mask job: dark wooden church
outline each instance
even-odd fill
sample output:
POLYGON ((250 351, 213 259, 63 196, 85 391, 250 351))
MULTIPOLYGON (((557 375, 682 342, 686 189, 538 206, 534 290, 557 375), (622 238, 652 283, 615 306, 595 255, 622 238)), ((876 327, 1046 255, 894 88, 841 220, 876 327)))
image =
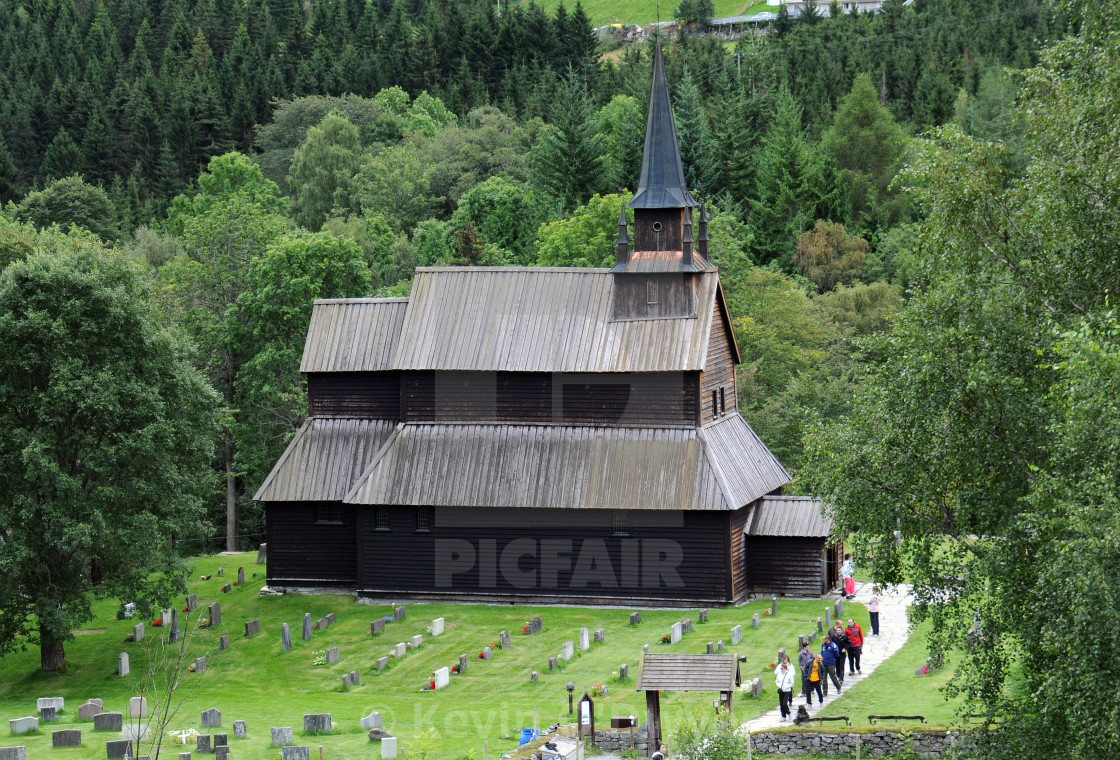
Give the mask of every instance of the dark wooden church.
POLYGON ((307 375, 310 415, 257 493, 266 510, 269 586, 278 590, 344 585, 367 597, 681 605, 735 603, 753 592, 819 594, 835 581, 825 546, 829 525, 805 517, 818 506, 777 498, 790 476, 736 411, 735 365, 740 361, 718 273, 709 259, 706 213, 686 188, 661 52, 657 50, 639 187, 629 207, 634 209, 633 247, 624 214, 620 217, 616 264, 610 269, 439 267, 418 269, 409 298, 324 300, 315 303, 300 370, 307 375))

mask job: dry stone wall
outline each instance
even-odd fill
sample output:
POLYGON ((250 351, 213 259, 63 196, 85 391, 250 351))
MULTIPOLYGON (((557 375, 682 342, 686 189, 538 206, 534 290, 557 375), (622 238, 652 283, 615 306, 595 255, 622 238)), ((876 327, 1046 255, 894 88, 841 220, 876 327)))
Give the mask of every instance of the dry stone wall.
POLYGON ((753 751, 778 755, 800 755, 815 754, 855 756, 858 740, 862 757, 880 757, 903 754, 935 760, 967 755, 973 746, 972 739, 958 731, 932 731, 916 730, 904 732, 885 730, 868 733, 832 733, 810 730, 784 730, 784 731, 752 733, 751 740, 753 751))

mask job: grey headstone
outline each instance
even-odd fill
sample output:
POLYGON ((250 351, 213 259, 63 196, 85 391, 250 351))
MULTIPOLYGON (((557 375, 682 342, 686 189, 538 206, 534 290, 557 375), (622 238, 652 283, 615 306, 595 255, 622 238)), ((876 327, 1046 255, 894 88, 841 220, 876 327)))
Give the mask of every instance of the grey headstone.
POLYGON ((271 742, 273 747, 284 747, 291 744, 293 739, 293 732, 291 727, 274 727, 270 729, 271 731, 271 742))
POLYGON ((368 731, 367 735, 370 742, 379 742, 388 737, 392 736, 390 733, 380 728, 373 728, 368 731))
POLYGON ((305 733, 330 733, 332 729, 332 725, 331 714, 326 713, 320 714, 308 714, 304 715, 304 729, 305 733))
POLYGON ((714 642, 706 642, 706 654, 715 654, 715 646, 714 642))
POLYGON ((186 604, 188 613, 194 613, 197 609, 197 596, 194 594, 190 594, 186 596, 186 604))
POLYGON ((605 643, 605 629, 596 629, 593 634, 593 641, 598 644, 605 643))
POLYGON ((212 753, 211 742, 211 736, 208 734, 199 734, 196 738, 196 751, 200 753, 212 753))
POLYGON ((693 630, 693 624, 691 618, 684 620, 682 624, 682 632, 687 633, 691 633, 693 630))
POLYGON ((501 649, 507 649, 511 647, 510 635, 507 631, 502 630, 499 635, 499 641, 501 649))
POLYGON ((234 721, 234 738, 246 738, 247 732, 246 722, 243 720, 234 721))
POLYGON ((465 673, 469 662, 469 657, 465 654, 461 654, 459 657, 459 673, 465 673))
POLYGON ((393 653, 395 658, 399 659, 404 657, 407 651, 407 646, 402 641, 394 646, 393 653))
POLYGON ((836 600, 834 605, 835 617, 838 620, 842 620, 844 613, 844 599, 841 597, 836 600))
POLYGON ((742 640, 742 629, 741 625, 737 625, 732 628, 731 633, 731 642, 733 646, 740 644, 742 640))
POLYGON ((256 562, 257 565, 266 564, 268 551, 267 553, 268 543, 260 543, 258 551, 258 556, 256 562))
POLYGON ((311 755, 310 746, 286 746, 281 749, 281 760, 311 760, 311 755))
POLYGON ((753 629, 758 629, 760 625, 760 617, 759 613, 753 613, 751 623, 753 629))
POLYGON ((567 641, 562 644, 561 658, 569 662, 574 656, 574 642, 570 641, 567 641))
POLYGON ((360 723, 363 730, 368 731, 375 728, 382 728, 382 719, 379 712, 374 711, 368 716, 361 718, 360 723))
POLYGON ((404 619, 406 615, 406 608, 403 604, 394 608, 394 617, 398 622, 404 619))
POLYGON ((92 720, 94 716, 102 712, 103 706, 103 701, 99 699, 95 700, 90 700, 78 707, 78 720, 92 720))
POLYGON ((534 670, 530 675, 530 682, 537 682, 540 676, 539 672, 534 670))
POLYGON ((708 622, 709 610, 705 609, 701 609, 699 613, 699 622, 703 624, 708 622))
POLYGON ((129 655, 125 652, 121 652, 118 656, 118 676, 126 676, 130 675, 130 670, 129 655))
POLYGON ((382 760, 394 760, 397 756, 397 739, 394 737, 387 737, 382 740, 381 747, 381 756, 382 760))
POLYGON ((245 637, 252 637, 260 632, 260 623, 259 619, 245 622, 245 637))
POLYGON ((798 646, 799 650, 804 647, 807 642, 808 642, 808 638, 803 634, 799 634, 798 639, 798 646))
POLYGON ((543 622, 540 616, 535 616, 532 620, 528 621, 529 634, 534 635, 543 632, 543 622))
POLYGON ((360 674, 358 670, 354 670, 350 673, 352 685, 356 686, 360 684, 360 674))
POLYGON ((52 731, 52 748, 56 749, 61 748, 67 748, 80 747, 82 743, 81 730, 71 729, 67 730, 52 731))
POLYGON ((221 607, 219 602, 214 602, 209 605, 209 621, 210 626, 216 626, 221 625, 221 607))
POLYGON ((43 707, 39 709, 39 713, 40 723, 46 723, 54 722, 57 718, 57 710, 53 707, 43 707))
POLYGON ((771 616, 777 616, 778 607, 777 598, 772 596, 771 607, 771 616))
POLYGON ((217 573, 218 576, 220 577, 224 575, 224 567, 219 567, 217 573))
POLYGON ((751 690, 752 696, 757 697, 761 696, 763 690, 761 678, 756 678, 751 681, 751 690))
POLYGON ((823 625, 822 620, 819 616, 817 619, 817 633, 819 634, 823 633, 824 628, 823 625))
POLYGON ((225 651, 229 649, 230 643, 229 634, 222 634, 219 639, 219 651, 225 651))
POLYGON ((115 760, 121 758, 131 757, 133 755, 132 750, 132 742, 129 740, 114 740, 106 742, 106 755, 109 760, 115 760))
POLYGON ((387 656, 382 656, 377 659, 376 664, 376 670, 379 671, 383 670, 388 667, 389 657, 387 656))
POLYGON ((808 641, 811 646, 815 645, 818 636, 818 632, 811 632, 808 641))
POLYGON ((832 611, 830 607, 826 607, 825 610, 823 628, 831 628, 832 621, 831 614, 832 611))
POLYGON ((777 663, 781 663, 782 661, 787 655, 785 648, 779 648, 777 652, 777 663))
POLYGON ((305 613, 303 618, 302 639, 306 641, 312 639, 312 621, 310 613, 305 613))
POLYGON ((137 623, 133 628, 133 640, 136 642, 142 641, 144 639, 145 631, 145 623, 137 623))
POLYGON ((717 640, 717 652, 721 654, 724 650, 724 644, 723 640, 719 640, 718 642, 717 640))
POLYGON ((245 585, 245 575, 243 567, 239 567, 237 574, 237 585, 245 585))
POLYGON ((329 628, 329 621, 325 618, 321 618, 316 622, 316 627, 319 631, 323 631, 329 628))
POLYGON ((230 748, 226 745, 217 745, 215 748, 215 760, 230 760, 230 748))
POLYGON ((14 736, 24 734, 34 730, 38 730, 39 726, 39 721, 38 717, 24 717, 9 720, 10 734, 14 736))
POLYGON ((190 752, 180 752, 178 755, 178 760, 191 760, 192 756, 190 752))
POLYGON ((487 660, 492 660, 492 650, 490 646, 487 646, 483 648, 482 656, 483 655, 482 659, 487 660))
POLYGON ((213 743, 215 747, 220 746, 224 746, 228 745, 228 733, 214 733, 214 739, 213 743))
POLYGON ((57 714, 63 712, 65 708, 65 699, 62 697, 45 697, 37 699, 37 709, 41 709, 45 707, 53 707, 57 714))
POLYGON ((221 712, 216 708, 211 708, 201 713, 201 726, 204 728, 215 728, 221 726, 221 712))
POLYGON ((123 715, 119 712, 103 712, 94 716, 93 721, 95 730, 106 730, 121 731, 123 724, 123 715))
POLYGON ((200 674, 205 673, 207 664, 207 659, 205 655, 196 659, 194 663, 194 672, 200 674))
POLYGON ((178 618, 178 611, 177 607, 172 609, 170 628, 168 638, 169 643, 174 643, 178 641, 181 635, 178 618))
POLYGON ((423 639, 422 635, 415 635, 410 638, 410 643, 413 649, 419 648, 422 644, 423 639))
POLYGON ((649 650, 649 644, 647 643, 643 645, 643 654, 648 654, 649 650))
POLYGON ((329 625, 333 625, 337 623, 337 613, 330 613, 325 616, 329 625))
POLYGON ((26 746, 14 746, 12 747, 0 747, 0 760, 27 760, 26 751, 26 746))
POLYGON ((354 685, 351 680, 351 673, 346 673, 341 676, 341 682, 343 687, 348 687, 354 685))
POLYGON ((550 657, 548 663, 549 672, 552 672, 556 670, 558 666, 558 657, 550 657))
POLYGON ((624 680, 628 678, 628 663, 621 663, 619 670, 619 675, 620 679, 624 680))
POLYGON ((326 649, 326 665, 332 665, 338 662, 340 655, 338 646, 326 649))
POLYGON ((671 625, 670 630, 670 644, 676 644, 681 640, 682 634, 682 625, 679 621, 671 625))
POLYGON ((131 697, 129 704, 129 718, 146 717, 148 713, 148 707, 146 697, 131 697))
POLYGON ((292 646, 289 624, 285 623, 282 623, 281 628, 281 643, 283 651, 289 651, 292 646))
POLYGON ((609 696, 609 688, 607 684, 603 684, 601 688, 601 696, 605 698, 609 696))
POLYGON ((172 609, 171 608, 161 609, 161 626, 166 629, 170 626, 172 609))
POLYGON ((372 635, 377 635, 383 633, 385 629, 385 623, 384 619, 379 618, 371 622, 370 631, 372 635))
POLYGON ((629 618, 629 624, 633 626, 641 623, 642 618, 640 612, 631 612, 629 618))

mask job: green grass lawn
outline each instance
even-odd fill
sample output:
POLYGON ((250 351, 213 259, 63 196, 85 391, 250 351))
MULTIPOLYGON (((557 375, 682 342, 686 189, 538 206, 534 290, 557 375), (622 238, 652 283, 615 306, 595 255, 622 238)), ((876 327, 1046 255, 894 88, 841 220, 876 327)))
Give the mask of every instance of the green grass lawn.
MULTIPOLYGON (((435 728, 433 758, 481 756, 484 741, 494 756, 513 747, 522 728, 532 726, 535 709, 540 727, 568 719, 566 681, 575 682, 577 696, 599 684, 608 685, 610 696, 596 700, 596 719, 606 726, 611 715, 645 715, 644 696, 633 691, 642 644, 657 652, 704 653, 706 641, 724 640, 728 651, 748 656, 742 680, 762 676, 765 693, 759 700, 737 694, 735 716, 746 721, 774 707, 773 674, 766 667, 781 646, 794 651, 797 633, 810 631, 826 602, 779 601, 779 615, 761 618, 760 630, 751 630, 751 614, 770 608, 761 600, 739 608, 711 610, 708 624, 699 625, 697 610, 643 610, 642 625, 628 626, 629 609, 489 605, 409 604, 405 621, 388 624, 384 634, 370 637, 370 621, 391 612, 391 606, 356 605, 349 595, 259 597, 264 568, 254 564, 255 554, 200 558, 192 578, 202 614, 214 598, 222 603, 222 626, 197 631, 190 645, 190 657, 209 655, 205 674, 187 674, 186 684, 196 687, 168 728, 201 730, 200 711, 217 706, 238 760, 275 759, 269 727, 292 726, 297 744, 324 745, 326 757, 352 757, 369 747, 358 719, 375 709, 381 711, 386 729, 414 747, 424 729, 435 728), (558 654, 564 641, 578 639, 579 627, 606 629, 606 643, 579 655, 557 673, 547 673, 548 657, 558 654), (373 670, 376 659, 413 635, 424 634, 432 619, 443 616, 447 629, 379 674, 373 670), (420 691, 437 667, 455 665, 461 652, 471 656, 469 669, 438 693, 420 691), (330 711, 338 728, 332 736, 302 737, 302 715, 330 711), (339 622, 304 643, 300 635, 303 612, 318 618, 335 611, 339 622), (691 616, 696 630, 672 647, 657 644, 673 622, 691 616), (512 649, 496 652, 492 661, 480 661, 477 654, 503 630, 511 631, 512 649), (341 662, 332 666, 315 666, 315 651, 340 646, 341 662), (238 564, 246 567, 247 583, 225 595, 219 593, 220 582, 233 581, 238 564), (523 623, 539 613, 546 631, 531 637, 520 634, 523 623), (342 691, 340 676, 355 669, 361 672, 361 686, 342 691), (293 650, 282 653, 279 628, 284 621, 292 628, 293 650), (260 618, 261 634, 249 640, 243 636, 245 621, 260 618), (239 741, 232 738, 233 721, 246 720, 249 737, 239 741), (730 647, 731 627, 741 623, 745 638, 740 646, 730 647), (630 680, 621 683, 616 675, 620 663, 630 663, 630 680), (231 650, 217 654, 218 636, 230 634, 231 650), (215 572, 223 564, 226 576, 203 582, 197 577, 215 572), (540 670, 540 681, 530 684, 530 671, 540 670)), ((67 645, 68 670, 65 674, 41 675, 37 648, 0 658, 0 720, 35 714, 35 697, 65 696, 67 709, 57 724, 42 724, 39 736, 12 737, 0 730, 0 746, 27 744, 30 756, 40 756, 49 745, 51 729, 82 727, 84 748, 49 752, 57 759, 102 756, 105 741, 119 736, 92 732, 92 723, 77 724, 77 707, 93 696, 105 699, 105 711, 125 711, 137 687, 133 679, 115 676, 118 652, 130 651, 133 674, 144 671, 148 651, 157 656, 168 651, 160 642, 162 629, 149 626, 143 643, 124 642, 135 621, 115 620, 116 605, 107 601, 96 606, 97 618, 67 645)), ((902 694, 914 690, 913 663, 922 659, 912 642, 913 654, 851 690, 859 709, 838 704, 836 709, 862 712, 897 712, 902 694)), ((715 693, 669 693, 661 701, 667 733, 696 706, 709 709, 715 693)), ((861 605, 846 608, 867 628, 867 614, 861 605)), ((936 679, 921 680, 924 694, 936 679)), ((919 712, 933 713, 927 698, 919 712)))
MULTIPOLYGON (((596 27, 614 23, 644 25, 655 22, 657 18, 656 4, 653 0, 582 0, 583 8, 590 18, 592 25, 596 27)), ((715 0, 715 17, 725 17, 758 13, 767 9, 766 2, 752 2, 748 0, 715 0)), ((678 3, 668 0, 661 5, 661 20, 673 19, 678 3)), ((552 16, 562 0, 538 0, 541 6, 552 16)), ((563 0, 568 11, 575 9, 575 0, 563 0)))

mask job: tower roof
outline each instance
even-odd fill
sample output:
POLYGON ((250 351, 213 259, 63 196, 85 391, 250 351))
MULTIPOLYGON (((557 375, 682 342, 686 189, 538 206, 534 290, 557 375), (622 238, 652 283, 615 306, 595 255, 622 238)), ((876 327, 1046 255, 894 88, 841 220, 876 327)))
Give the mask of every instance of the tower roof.
POLYGON ((694 207, 699 205, 687 188, 679 148, 660 43, 658 39, 655 52, 650 101, 639 186, 629 207, 649 209, 694 207))

